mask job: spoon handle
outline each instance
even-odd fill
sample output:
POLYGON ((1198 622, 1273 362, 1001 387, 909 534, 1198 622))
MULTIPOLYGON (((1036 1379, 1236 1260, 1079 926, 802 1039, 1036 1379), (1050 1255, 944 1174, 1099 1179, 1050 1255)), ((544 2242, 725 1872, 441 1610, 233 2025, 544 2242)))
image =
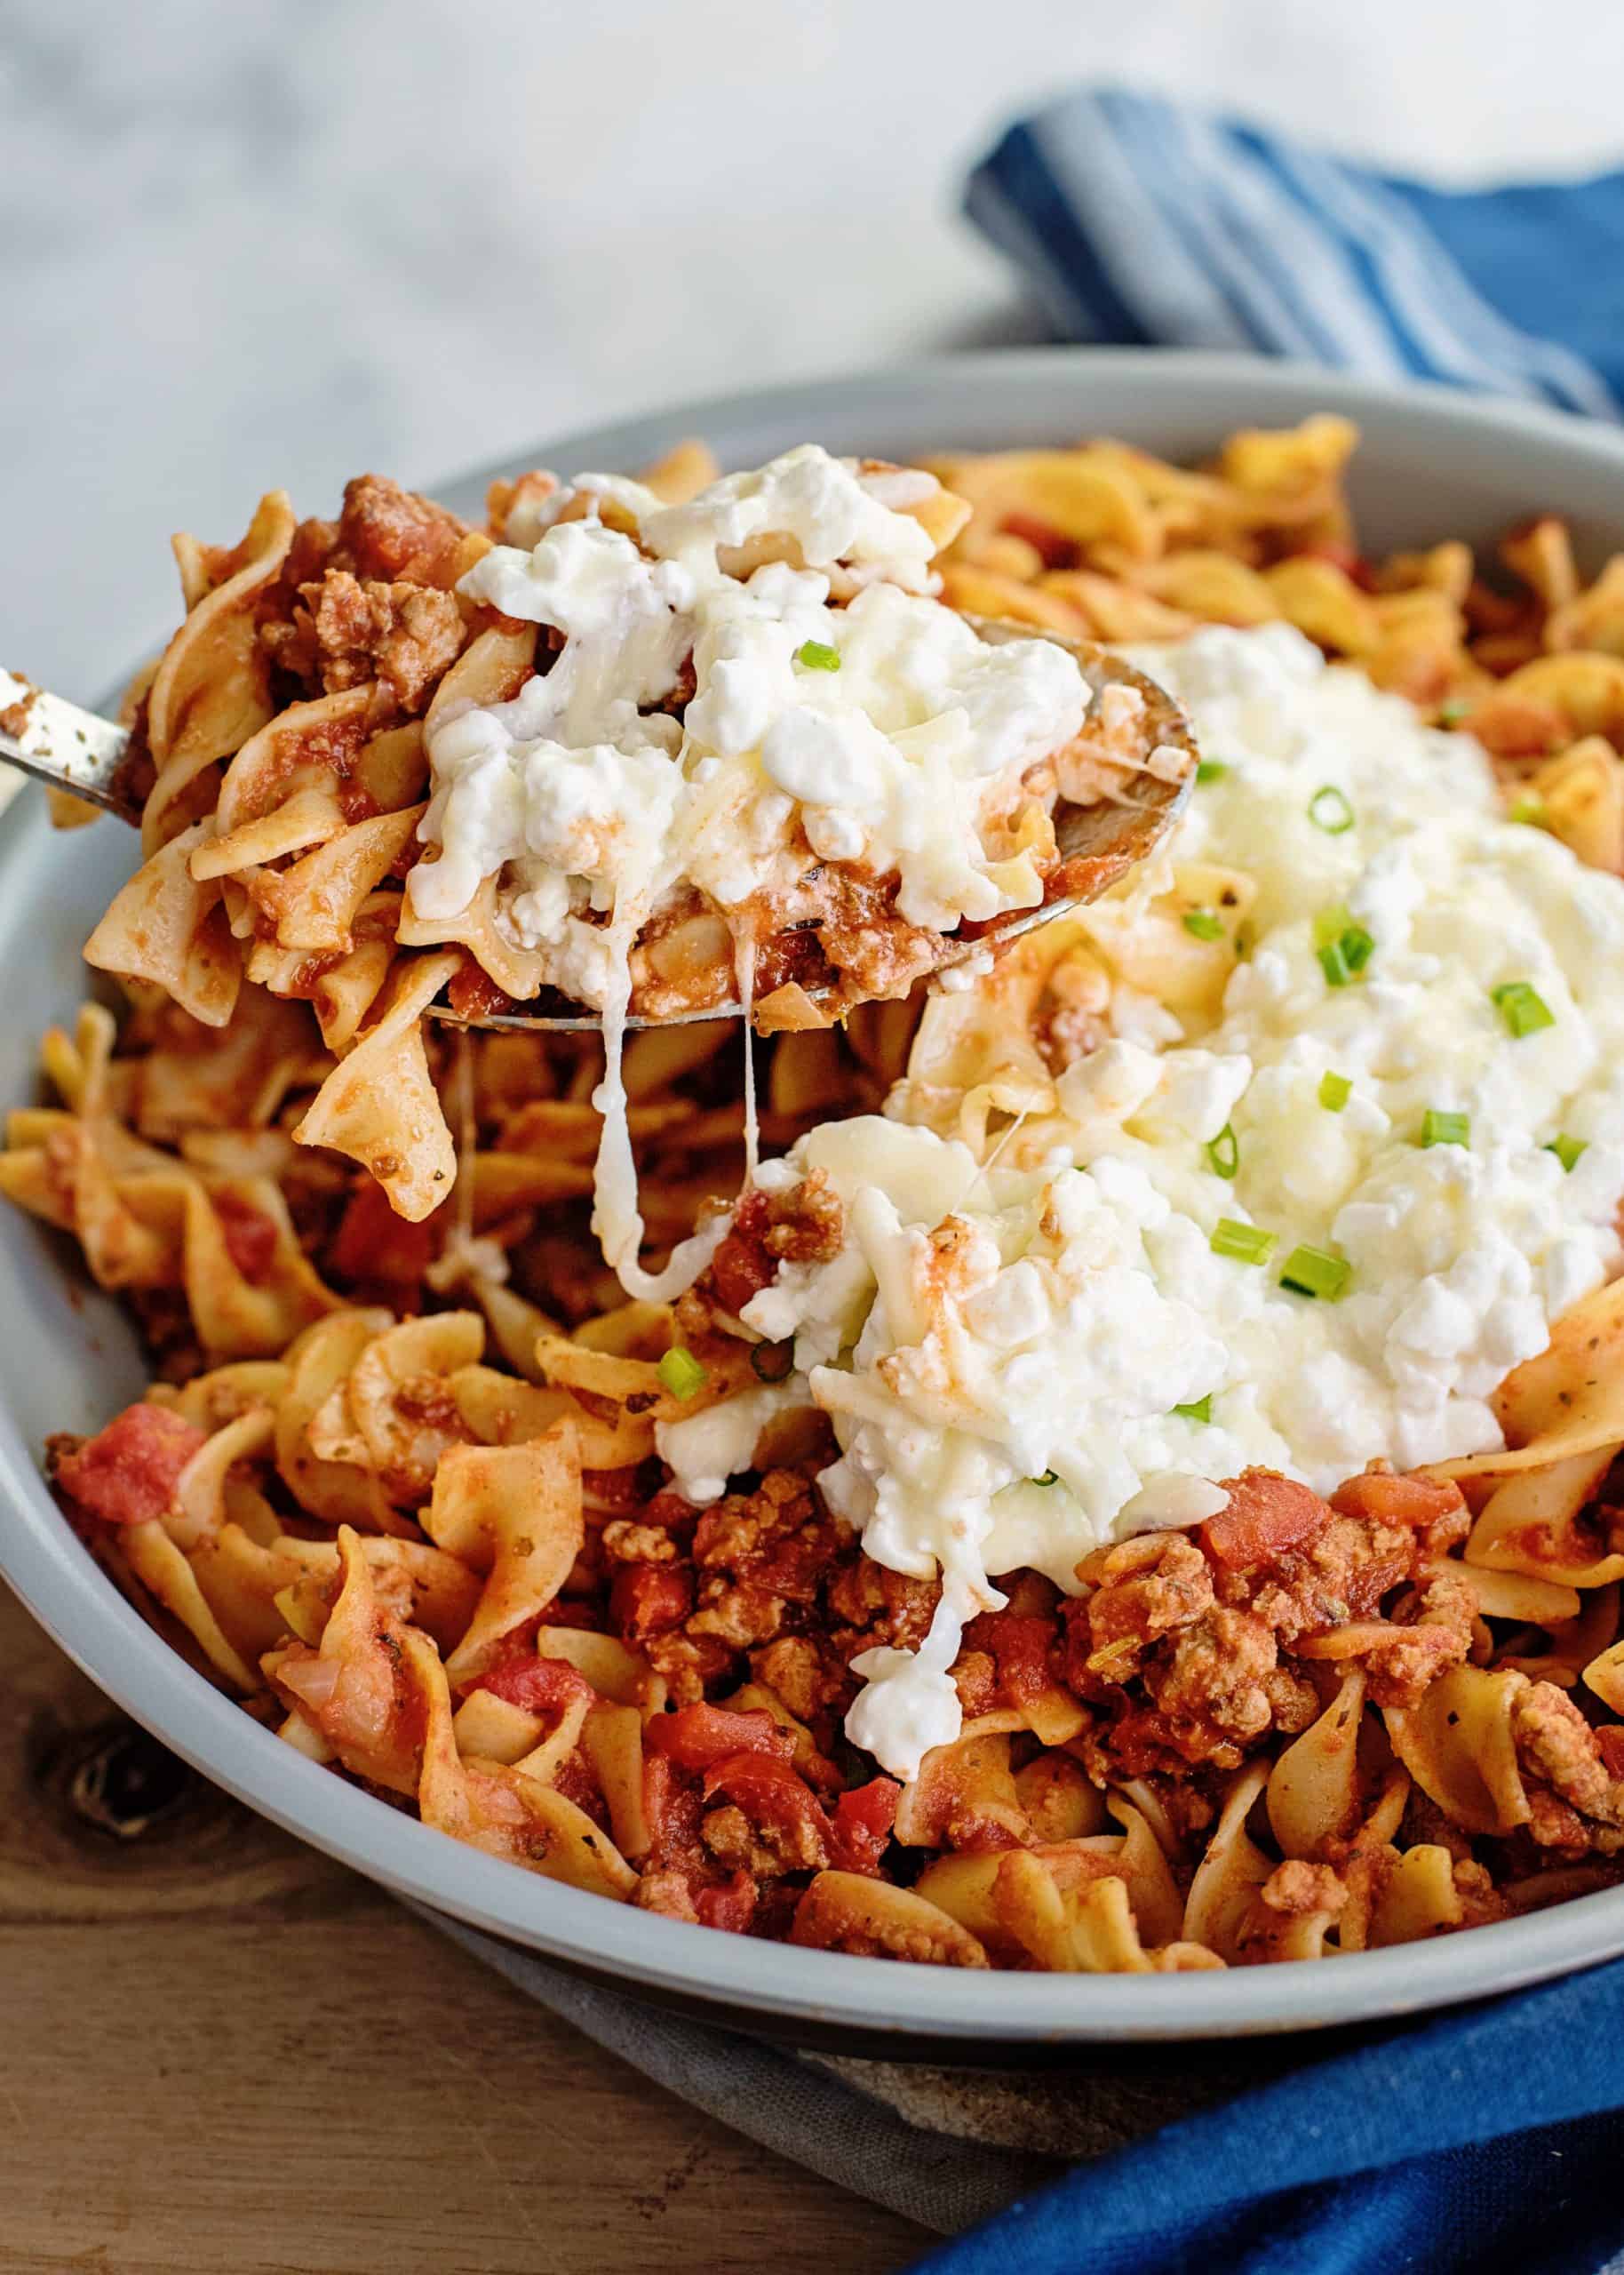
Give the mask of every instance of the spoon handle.
POLYGON ((139 821, 139 803, 128 794, 123 779, 130 738, 127 730, 74 705, 0 667, 0 760, 43 782, 98 805, 133 826, 139 821))

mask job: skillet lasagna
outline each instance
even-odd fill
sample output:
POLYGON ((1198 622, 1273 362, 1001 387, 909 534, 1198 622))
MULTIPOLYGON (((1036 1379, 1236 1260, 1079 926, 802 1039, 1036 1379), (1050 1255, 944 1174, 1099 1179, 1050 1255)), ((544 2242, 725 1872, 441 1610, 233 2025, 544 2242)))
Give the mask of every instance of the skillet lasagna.
POLYGON ((1235 438, 1193 472, 1109 442, 893 469, 805 451, 726 480, 690 451, 646 479, 500 486, 487 535, 370 478, 328 525, 267 501, 242 547, 179 547, 188 616, 130 711, 150 775, 145 866, 91 943, 129 1000, 44 1041, 53 1103, 12 1113, 0 1182, 124 1297, 153 1356, 148 1395, 47 1461, 68 1520, 163 1633, 288 1745, 518 1867, 672 1917, 802 1944, 977 1967, 1165 1971, 1343 1954, 1494 1920, 1613 1881, 1624 1834, 1620 1195, 1624 1194, 1624 587, 1618 562, 1586 585, 1556 523, 1531 522, 1485 564, 1456 541, 1376 562, 1359 552, 1341 491, 1353 433, 1334 419, 1235 438), (1110 774, 1118 735, 1048 635, 1124 643, 1190 714, 1203 755, 1188 813, 1155 861, 947 992, 906 991, 940 938, 1047 896, 1055 801, 1110 774), (600 1007, 605 1040, 426 1026, 427 1006, 545 1000, 550 988, 600 1007), (752 1097, 728 1024, 622 1030, 629 1007, 706 1008, 739 987, 780 1007, 752 1097), (1031 640, 987 648, 954 611, 1026 627, 1031 640))

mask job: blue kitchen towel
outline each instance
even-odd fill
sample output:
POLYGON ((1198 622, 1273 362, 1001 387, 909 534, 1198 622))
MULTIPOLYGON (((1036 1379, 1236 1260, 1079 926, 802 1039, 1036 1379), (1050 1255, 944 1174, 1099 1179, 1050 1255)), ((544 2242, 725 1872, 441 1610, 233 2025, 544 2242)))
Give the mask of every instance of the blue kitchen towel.
POLYGON ((1391 2034, 1174 2124, 1029 2198, 918 2262, 916 2275, 1588 2275, 1624 2267, 1624 1962, 1391 2034))
POLYGON ((969 179, 965 208, 984 234, 1019 265, 1063 338, 1103 342, 1253 351, 1317 363, 1373 378, 1421 377, 1617 419, 1624 410, 1624 172, 1577 181, 1462 191, 1440 189, 1333 159, 1298 142, 1139 92, 1084 89, 1011 127, 969 179))

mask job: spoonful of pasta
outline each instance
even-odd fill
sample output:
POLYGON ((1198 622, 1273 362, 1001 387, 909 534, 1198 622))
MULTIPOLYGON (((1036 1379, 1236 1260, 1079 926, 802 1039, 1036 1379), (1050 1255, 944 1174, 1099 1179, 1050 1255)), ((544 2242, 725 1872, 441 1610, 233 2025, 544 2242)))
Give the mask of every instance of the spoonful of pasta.
MULTIPOLYGON (((0 684, 0 755, 139 825, 145 858, 85 944, 92 965, 162 990, 206 1029, 228 1026, 243 986, 309 1003, 334 1066, 292 1137, 362 1160, 400 1214, 418 1220, 445 1199, 458 1168, 423 1034, 426 1016, 470 1026, 601 1031, 593 1231, 628 1294, 663 1302, 690 1283, 720 1233, 712 1224, 647 1271, 622 1059, 628 1026, 734 1017, 759 1033, 822 1027, 926 980, 969 985, 1007 940, 1108 890, 1157 846, 1187 797, 1198 764, 1189 725, 1162 690, 1105 651, 1022 625, 970 618, 943 603, 934 557, 964 530, 971 509, 928 473, 803 446, 748 473, 662 481, 536 474, 493 488, 485 532, 373 475, 349 483, 339 521, 297 523, 284 493, 268 494, 235 548, 176 540, 187 614, 116 727, 11 678, 0 684)), ((745 1046, 745 1173, 753 1175, 758 1123, 745 1046)))
MULTIPOLYGON (((601 1028, 606 1010, 571 1000, 571 980, 589 1002, 601 993, 618 933, 629 985, 623 1025, 634 1028, 751 1016, 760 1032, 827 1026, 860 1002, 904 994, 920 978, 968 985, 1009 942, 1098 897, 1148 858, 1182 810, 1194 778, 1197 754, 1185 717, 1150 679, 1103 649, 1008 623, 953 618, 977 644, 1027 651, 1044 643, 1073 666, 1082 708, 1078 731, 1022 770, 1017 808, 976 827, 983 875, 974 919, 904 900, 904 867, 878 877, 847 810, 801 806, 800 843, 792 848, 788 795, 759 797, 742 827, 718 815, 720 859, 776 872, 734 904, 713 897, 690 875, 638 902, 648 913, 634 928, 588 908, 569 955, 556 962, 524 939, 516 878, 505 893, 496 874, 477 876, 461 907, 440 913, 468 859, 456 826, 470 800, 455 746, 435 791, 454 820, 438 854, 410 867, 392 910, 370 891, 357 914, 394 918, 388 928, 400 948, 464 941, 472 961, 430 1015, 469 1027, 564 1032, 601 1028), (767 823, 784 835, 769 863, 760 863, 761 806, 770 802, 767 823)), ((0 669, 0 761, 140 829, 152 799, 152 770, 131 731, 0 669)), ((316 835, 330 818, 300 809, 310 790, 295 788, 288 801, 211 840, 206 828, 187 866, 193 883, 238 877, 261 906, 271 878, 281 903, 317 898, 359 832, 371 850, 404 834, 384 812, 316 835)), ((946 866, 960 849, 943 846, 942 783, 921 765, 905 853, 946 866)), ((286 948, 314 956, 354 954, 354 923, 339 937, 279 913, 277 930, 286 948)), ((498 706, 454 715, 466 744, 498 706)), ((524 852, 501 865, 507 877, 534 861, 524 852)), ((418 826, 426 809, 415 802, 398 818, 418 826)), ((699 857, 714 880, 717 851, 699 857)))

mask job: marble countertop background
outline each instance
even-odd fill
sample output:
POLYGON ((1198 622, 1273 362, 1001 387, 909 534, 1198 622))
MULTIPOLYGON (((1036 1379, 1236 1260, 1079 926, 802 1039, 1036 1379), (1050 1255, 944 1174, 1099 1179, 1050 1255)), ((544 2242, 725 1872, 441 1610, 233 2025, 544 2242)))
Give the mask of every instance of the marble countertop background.
POLYGON ((686 395, 1039 332, 1001 267, 955 215, 963 171, 1005 120, 1060 84, 1095 76, 1156 85, 1318 133, 1335 147, 1453 176, 1582 170, 1620 156, 1624 15, 1613 0, 1543 0, 1538 10, 1463 0, 0 0, 0 242, 7 343, 0 371, 0 657, 84 698, 163 633, 176 605, 165 539, 177 526, 234 541, 262 488, 283 483, 304 511, 330 510, 347 474, 371 467, 418 483, 583 424, 686 395))

